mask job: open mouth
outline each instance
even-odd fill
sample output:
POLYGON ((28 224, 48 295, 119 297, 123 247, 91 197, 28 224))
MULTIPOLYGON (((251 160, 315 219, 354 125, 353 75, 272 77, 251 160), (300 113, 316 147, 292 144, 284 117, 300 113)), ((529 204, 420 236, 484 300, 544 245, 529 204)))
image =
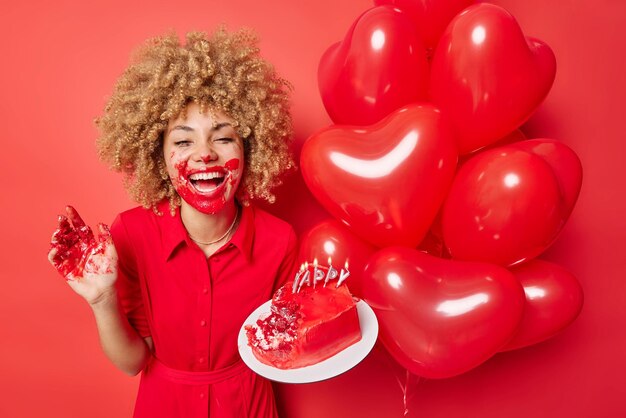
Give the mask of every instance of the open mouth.
POLYGON ((215 171, 211 172, 194 173, 189 176, 189 180, 193 187, 200 193, 209 193, 214 191, 224 184, 227 174, 226 172, 220 172, 215 171))

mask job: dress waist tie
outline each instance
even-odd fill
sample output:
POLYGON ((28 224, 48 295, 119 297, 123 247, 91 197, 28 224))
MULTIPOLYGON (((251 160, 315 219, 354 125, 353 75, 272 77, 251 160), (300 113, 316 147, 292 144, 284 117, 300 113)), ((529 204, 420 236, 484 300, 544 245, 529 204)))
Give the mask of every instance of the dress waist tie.
POLYGON ((154 357, 149 367, 150 373, 174 383, 190 385, 198 385, 215 384, 233 377, 248 369, 244 362, 240 359, 236 362, 226 367, 220 369, 209 371, 187 371, 170 368, 154 357))

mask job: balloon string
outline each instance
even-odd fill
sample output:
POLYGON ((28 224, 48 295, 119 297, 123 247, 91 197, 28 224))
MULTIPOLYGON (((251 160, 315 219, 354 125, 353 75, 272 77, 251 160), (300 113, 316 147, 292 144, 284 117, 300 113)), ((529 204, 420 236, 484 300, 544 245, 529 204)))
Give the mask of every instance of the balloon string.
MULTIPOLYGON (((413 397, 414 393, 410 394, 408 390, 411 378, 411 374, 408 369, 404 369, 405 371, 405 380, 406 381, 402 382, 399 375, 394 372, 393 374, 398 384, 403 395, 403 401, 404 411, 403 416, 405 417, 409 414, 408 405, 408 401, 413 397)), ((382 354, 382 356, 389 365, 392 370, 397 367, 397 363, 393 362, 389 354, 380 346, 376 345, 375 349, 380 351, 382 354)), ((419 384, 421 378, 418 376, 416 376, 416 381, 415 385, 419 384)))
POLYGON ((407 398, 408 388, 410 376, 408 369, 406 369, 406 373, 403 392, 403 396, 404 414, 405 418, 408 414, 408 402, 407 398))
MULTIPOLYGON (((403 394, 403 401, 404 411, 403 416, 406 417, 409 412, 408 405, 408 401, 413 397, 414 393, 410 394, 409 391, 410 386, 411 374, 408 369, 405 369, 405 381, 401 383, 400 377, 396 376, 397 381, 403 394)), ((415 387, 420 381, 420 377, 416 375, 415 387)))

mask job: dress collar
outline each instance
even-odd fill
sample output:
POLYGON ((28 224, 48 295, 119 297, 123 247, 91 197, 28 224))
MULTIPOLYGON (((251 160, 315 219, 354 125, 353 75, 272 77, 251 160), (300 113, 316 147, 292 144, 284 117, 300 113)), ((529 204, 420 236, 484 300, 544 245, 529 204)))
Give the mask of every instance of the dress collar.
MULTIPOLYGON (((157 206, 161 216, 155 215, 160 226, 161 240, 165 261, 172 257, 177 248, 184 243, 189 246, 195 245, 191 240, 182 222, 180 215, 180 208, 176 208, 174 215, 171 214, 168 201, 162 201, 157 206)), ((254 210, 251 206, 242 206, 241 213, 241 217, 238 227, 229 242, 240 250, 249 263, 252 258, 252 248, 255 233, 254 222, 255 215, 254 210)))

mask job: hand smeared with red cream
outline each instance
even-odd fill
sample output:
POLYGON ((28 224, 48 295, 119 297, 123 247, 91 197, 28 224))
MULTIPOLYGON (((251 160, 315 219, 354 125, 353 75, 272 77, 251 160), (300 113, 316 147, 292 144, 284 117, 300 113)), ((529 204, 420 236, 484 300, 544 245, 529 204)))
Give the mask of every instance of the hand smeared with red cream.
POLYGON ((99 233, 97 237, 92 233, 91 227, 87 226, 73 207, 66 206, 67 217, 60 214, 58 221, 58 227, 53 234, 51 241, 51 248, 48 254, 49 261, 66 280, 80 280, 88 276, 101 276, 105 278, 101 284, 110 285, 115 281, 117 268, 117 255, 111 237, 108 226, 102 223, 98 224, 99 233))

